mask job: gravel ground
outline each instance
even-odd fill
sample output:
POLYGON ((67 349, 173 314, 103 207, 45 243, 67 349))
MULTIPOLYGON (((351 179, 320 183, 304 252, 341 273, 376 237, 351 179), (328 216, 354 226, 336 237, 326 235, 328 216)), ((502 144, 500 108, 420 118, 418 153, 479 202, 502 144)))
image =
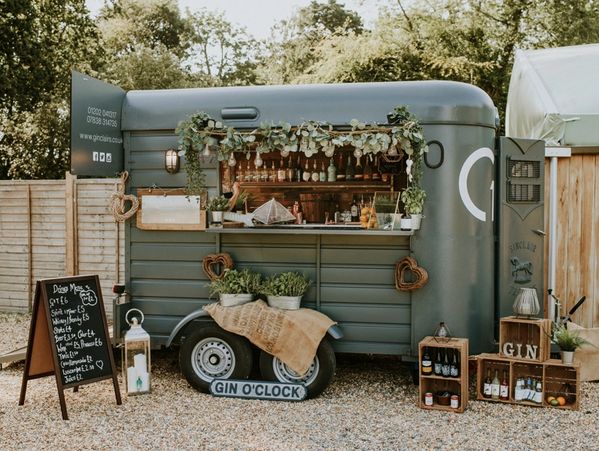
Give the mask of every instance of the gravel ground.
MULTIPOLYGON (((212 450, 237 449, 279 450, 288 449, 518 449, 599 449, 599 384, 584 383, 582 387, 581 409, 575 412, 470 401, 466 412, 462 414, 426 411, 416 408, 417 389, 411 382, 409 371, 395 358, 356 356, 339 356, 335 381, 320 398, 299 403, 290 403, 216 398, 196 391, 189 387, 179 372, 175 353, 155 352, 153 356, 153 394, 125 399, 122 406, 116 406, 110 380, 81 387, 79 393, 65 392, 70 421, 62 421, 54 378, 29 381, 26 403, 21 408, 17 405, 24 364, 14 365, 0 372, 0 449, 208 449, 212 450)), ((0 351, 7 350, 26 339, 29 319, 26 315, 0 314, 0 351)))

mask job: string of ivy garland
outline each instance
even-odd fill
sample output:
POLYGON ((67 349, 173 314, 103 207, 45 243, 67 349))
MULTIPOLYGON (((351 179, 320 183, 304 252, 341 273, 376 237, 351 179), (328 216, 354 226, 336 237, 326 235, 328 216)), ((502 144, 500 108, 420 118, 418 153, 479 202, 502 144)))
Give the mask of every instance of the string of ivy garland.
POLYGON ((176 130, 179 137, 179 145, 186 158, 187 186, 188 194, 197 195, 206 191, 206 178, 201 166, 202 162, 200 155, 206 145, 217 148, 218 161, 226 160, 234 152, 248 153, 253 149, 259 154, 275 151, 279 151, 284 155, 295 152, 301 152, 308 158, 322 151, 327 157, 333 157, 336 149, 346 146, 353 146, 355 155, 372 155, 402 152, 408 157, 406 161, 410 167, 411 179, 408 185, 408 190, 423 193, 420 183, 422 174, 422 162, 427 148, 421 125, 405 106, 398 106, 388 115, 389 124, 369 124, 352 119, 347 130, 336 130, 329 123, 309 120, 293 128, 290 123, 281 122, 277 125, 270 123, 262 123, 259 128, 251 131, 240 131, 230 127, 225 127, 222 122, 214 120, 210 115, 204 112, 199 112, 180 122, 176 130))

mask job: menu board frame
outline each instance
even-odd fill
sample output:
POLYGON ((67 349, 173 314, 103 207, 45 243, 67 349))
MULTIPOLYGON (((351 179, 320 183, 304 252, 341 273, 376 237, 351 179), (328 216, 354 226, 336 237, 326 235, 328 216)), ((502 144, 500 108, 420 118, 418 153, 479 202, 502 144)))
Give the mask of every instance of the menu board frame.
POLYGON ((79 386, 109 379, 113 380, 116 402, 118 406, 122 404, 116 370, 101 291, 98 275, 84 275, 68 277, 38 280, 36 286, 32 317, 28 342, 25 367, 20 394, 19 405, 24 405, 27 384, 29 380, 55 375, 62 416, 63 420, 68 420, 68 416, 64 394, 64 390, 73 387, 76 392, 79 386), (94 283, 97 289, 97 303, 93 305, 95 314, 99 312, 105 339, 101 345, 107 348, 107 353, 110 366, 110 371, 103 376, 79 380, 71 383, 63 384, 59 357, 52 319, 52 311, 47 290, 49 284, 81 283, 94 283))

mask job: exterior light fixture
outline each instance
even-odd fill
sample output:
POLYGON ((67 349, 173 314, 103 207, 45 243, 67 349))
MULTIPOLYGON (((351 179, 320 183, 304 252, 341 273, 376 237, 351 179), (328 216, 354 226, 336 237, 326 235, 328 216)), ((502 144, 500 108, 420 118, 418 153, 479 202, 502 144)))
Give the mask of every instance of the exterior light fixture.
POLYGON ((173 174, 177 173, 180 168, 180 159, 177 150, 173 149, 168 149, 165 154, 165 168, 168 173, 173 174))

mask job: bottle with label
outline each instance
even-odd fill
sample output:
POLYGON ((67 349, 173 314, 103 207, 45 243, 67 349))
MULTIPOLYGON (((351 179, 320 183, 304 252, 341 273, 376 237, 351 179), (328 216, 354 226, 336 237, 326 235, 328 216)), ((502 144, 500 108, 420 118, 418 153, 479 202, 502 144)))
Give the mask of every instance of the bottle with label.
POLYGON ((316 160, 314 160, 313 165, 313 169, 311 175, 311 181, 314 182, 318 182, 320 177, 319 172, 317 168, 317 164, 316 160))
POLYGON ((521 378, 517 378, 514 393, 514 401, 518 402, 522 400, 523 381, 521 378))
POLYGON ((286 180, 287 172, 284 166, 284 162, 282 156, 280 160, 280 165, 278 170, 277 173, 277 182, 285 182, 286 180))
POLYGON ((327 180, 327 170, 326 172, 325 167, 324 160, 321 164, 321 169, 319 173, 319 181, 322 182, 326 182, 327 180))
POLYGON ((375 181, 379 181, 381 180, 381 176, 379 166, 379 157, 377 156, 375 157, 374 166, 372 170, 372 180, 375 181))
POLYGON ((351 155, 348 155, 347 164, 345 172, 345 180, 349 182, 354 180, 355 171, 352 165, 351 159, 351 155))
POLYGON ((442 367, 442 376, 445 377, 449 377, 450 375, 450 365, 448 355, 448 349, 444 349, 444 357, 442 367))
POLYGON ((532 378, 528 377, 526 381, 526 386, 524 392, 523 400, 529 401, 533 399, 534 395, 534 391, 535 389, 532 382, 532 378))
POLYGON ((503 400, 508 400, 509 396, 509 386, 507 378, 507 373, 504 369, 503 373, 503 377, 501 381, 500 388, 500 394, 499 398, 503 400))
POLYGON ((268 182, 269 178, 269 172, 265 164, 263 164, 260 170, 260 182, 268 182))
POLYGON ((336 178, 337 181, 345 181, 345 171, 343 165, 343 155, 341 152, 339 155, 339 162, 337 167, 336 178))
POLYGON ((327 181, 330 182, 334 182, 338 179, 336 178, 337 174, 337 169, 334 164, 333 158, 331 158, 330 161, 329 165, 327 169, 327 181))
POLYGON ((334 218, 334 222, 337 224, 341 223, 341 213, 340 209, 339 204, 336 204, 335 207, 334 218))
POLYGON ((424 350, 421 365, 421 371, 423 375, 431 375, 433 370, 432 365, 432 361, 429 353, 429 349, 425 347, 424 350))
POLYGON ((536 384, 534 398, 534 402, 538 404, 541 404, 543 400, 543 394, 542 383, 540 379, 536 381, 536 384))
POLYGON ((498 370, 495 370, 494 377, 491 384, 491 395, 492 399, 499 399, 500 393, 500 385, 501 385, 500 381, 498 377, 498 370))
POLYGON ((308 159, 306 159, 305 164, 304 170, 302 176, 302 180, 305 182, 309 182, 311 179, 311 173, 308 164, 308 159))
POLYGON ((254 164, 254 169, 252 173, 252 181, 255 183, 259 183, 261 178, 261 174, 262 172, 260 168, 255 166, 255 162, 254 164))
POLYGON ((271 163, 271 167, 269 171, 268 177, 268 181, 271 182, 276 182, 277 178, 277 171, 275 167, 275 164, 274 159, 271 163))
POLYGON ((363 173, 363 180, 366 181, 370 181, 372 180, 373 172, 372 168, 370 164, 370 158, 368 154, 365 158, 364 168, 363 173))
POLYGON ((244 172, 244 182, 251 182, 253 177, 250 169, 250 165, 249 160, 246 164, 246 168, 244 172))
POLYGON ((296 167, 295 165, 295 171, 293 180, 296 182, 301 182, 302 180, 302 169, 301 164, 300 155, 298 155, 296 167))
POLYGON ((488 398, 492 397, 492 390, 491 385, 492 387, 491 370, 487 368, 487 375, 484 381, 483 390, 483 397, 488 398))
POLYGON ((357 159, 356 165, 354 171, 354 179, 357 181, 363 181, 364 177, 363 172, 363 168, 361 162, 361 157, 359 156, 355 158, 357 159))
POLYGON ((351 217, 351 222, 358 222, 359 220, 359 209, 357 204, 355 198, 352 200, 351 209, 350 207, 351 217))
POLYGON ((459 351, 455 350, 453 352, 451 365, 450 366, 450 376, 453 377, 459 377, 459 361, 457 357, 459 351))
POLYGON ((295 170, 294 166, 293 165, 292 158, 293 157, 289 156, 287 171, 286 178, 287 181, 291 182, 294 180, 295 170))
POLYGON ((434 374, 438 376, 442 376, 442 362, 440 350, 441 349, 437 348, 436 359, 435 357, 434 368, 434 374))

